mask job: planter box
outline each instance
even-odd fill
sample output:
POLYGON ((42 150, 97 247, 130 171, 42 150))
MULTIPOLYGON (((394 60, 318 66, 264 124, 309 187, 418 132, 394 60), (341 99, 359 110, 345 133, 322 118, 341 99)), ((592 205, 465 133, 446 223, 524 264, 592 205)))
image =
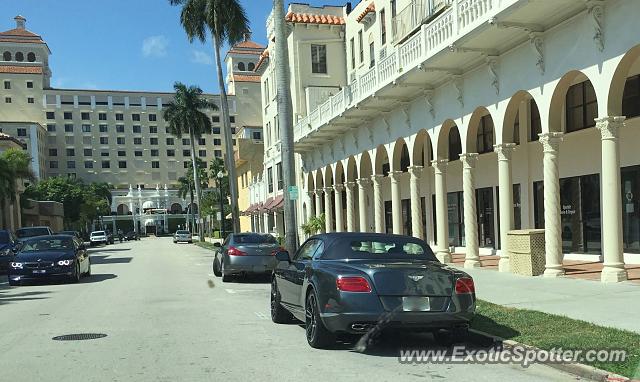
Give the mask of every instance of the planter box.
POLYGON ((510 259, 510 267, 512 273, 529 276, 535 276, 543 274, 545 269, 545 233, 544 229, 527 229, 525 230, 513 230, 508 233, 508 248, 510 259))

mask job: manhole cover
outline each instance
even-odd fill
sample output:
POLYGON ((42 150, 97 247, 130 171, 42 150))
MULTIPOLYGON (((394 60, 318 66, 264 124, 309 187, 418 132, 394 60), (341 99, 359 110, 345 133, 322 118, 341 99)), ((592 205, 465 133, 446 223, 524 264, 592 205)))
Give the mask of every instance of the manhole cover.
POLYGON ((73 334, 58 336, 52 338, 53 340, 62 341, 75 341, 84 340, 97 339, 102 338, 107 336, 106 334, 96 333, 83 333, 81 334, 73 334))

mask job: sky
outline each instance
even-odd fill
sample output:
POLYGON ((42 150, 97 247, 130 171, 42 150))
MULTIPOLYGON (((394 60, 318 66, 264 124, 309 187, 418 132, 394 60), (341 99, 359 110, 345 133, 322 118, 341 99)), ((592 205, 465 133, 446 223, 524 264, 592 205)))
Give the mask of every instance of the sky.
MULTIPOLYGON (((204 45, 197 41, 189 42, 179 22, 180 7, 170 6, 168 0, 0 0, 0 32, 15 28, 14 17, 19 14, 27 19, 27 29, 42 36, 52 52, 49 62, 52 72, 52 87, 113 90, 172 91, 174 82, 179 81, 189 85, 198 85, 207 93, 218 93, 218 87, 215 70, 212 44, 208 40, 204 45)), ((272 8, 272 0, 241 0, 250 21, 254 41, 266 46, 266 20, 272 8)), ((309 0, 310 5, 343 4, 338 1, 327 1, 309 0)))

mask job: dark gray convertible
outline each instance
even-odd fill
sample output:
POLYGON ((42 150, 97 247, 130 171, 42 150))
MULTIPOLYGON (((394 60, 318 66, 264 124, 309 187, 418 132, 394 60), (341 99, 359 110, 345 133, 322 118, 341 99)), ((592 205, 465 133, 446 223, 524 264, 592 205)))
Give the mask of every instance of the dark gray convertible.
POLYGON ((291 258, 286 250, 275 253, 278 263, 273 274, 271 289, 271 315, 274 323, 288 323, 294 318, 305 322, 307 342, 313 347, 320 348, 332 345, 337 333, 364 334, 373 328, 388 327, 432 331, 437 336, 461 340, 466 336, 469 323, 475 313, 475 290, 472 278, 460 270, 441 264, 424 241, 406 236, 366 233, 331 233, 317 235, 307 240, 291 258))

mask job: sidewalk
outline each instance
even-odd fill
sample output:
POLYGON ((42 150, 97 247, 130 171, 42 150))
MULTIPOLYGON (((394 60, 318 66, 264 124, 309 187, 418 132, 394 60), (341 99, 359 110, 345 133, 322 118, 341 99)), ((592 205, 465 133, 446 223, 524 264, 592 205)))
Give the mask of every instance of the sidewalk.
POLYGON ((477 298, 505 306, 535 310, 553 314, 563 315, 572 318, 586 321, 600 325, 629 330, 640 334, 640 285, 628 282, 613 284, 607 284, 586 280, 562 278, 528 277, 486 269, 465 269, 460 266, 455 265, 471 275, 475 281, 477 298))

